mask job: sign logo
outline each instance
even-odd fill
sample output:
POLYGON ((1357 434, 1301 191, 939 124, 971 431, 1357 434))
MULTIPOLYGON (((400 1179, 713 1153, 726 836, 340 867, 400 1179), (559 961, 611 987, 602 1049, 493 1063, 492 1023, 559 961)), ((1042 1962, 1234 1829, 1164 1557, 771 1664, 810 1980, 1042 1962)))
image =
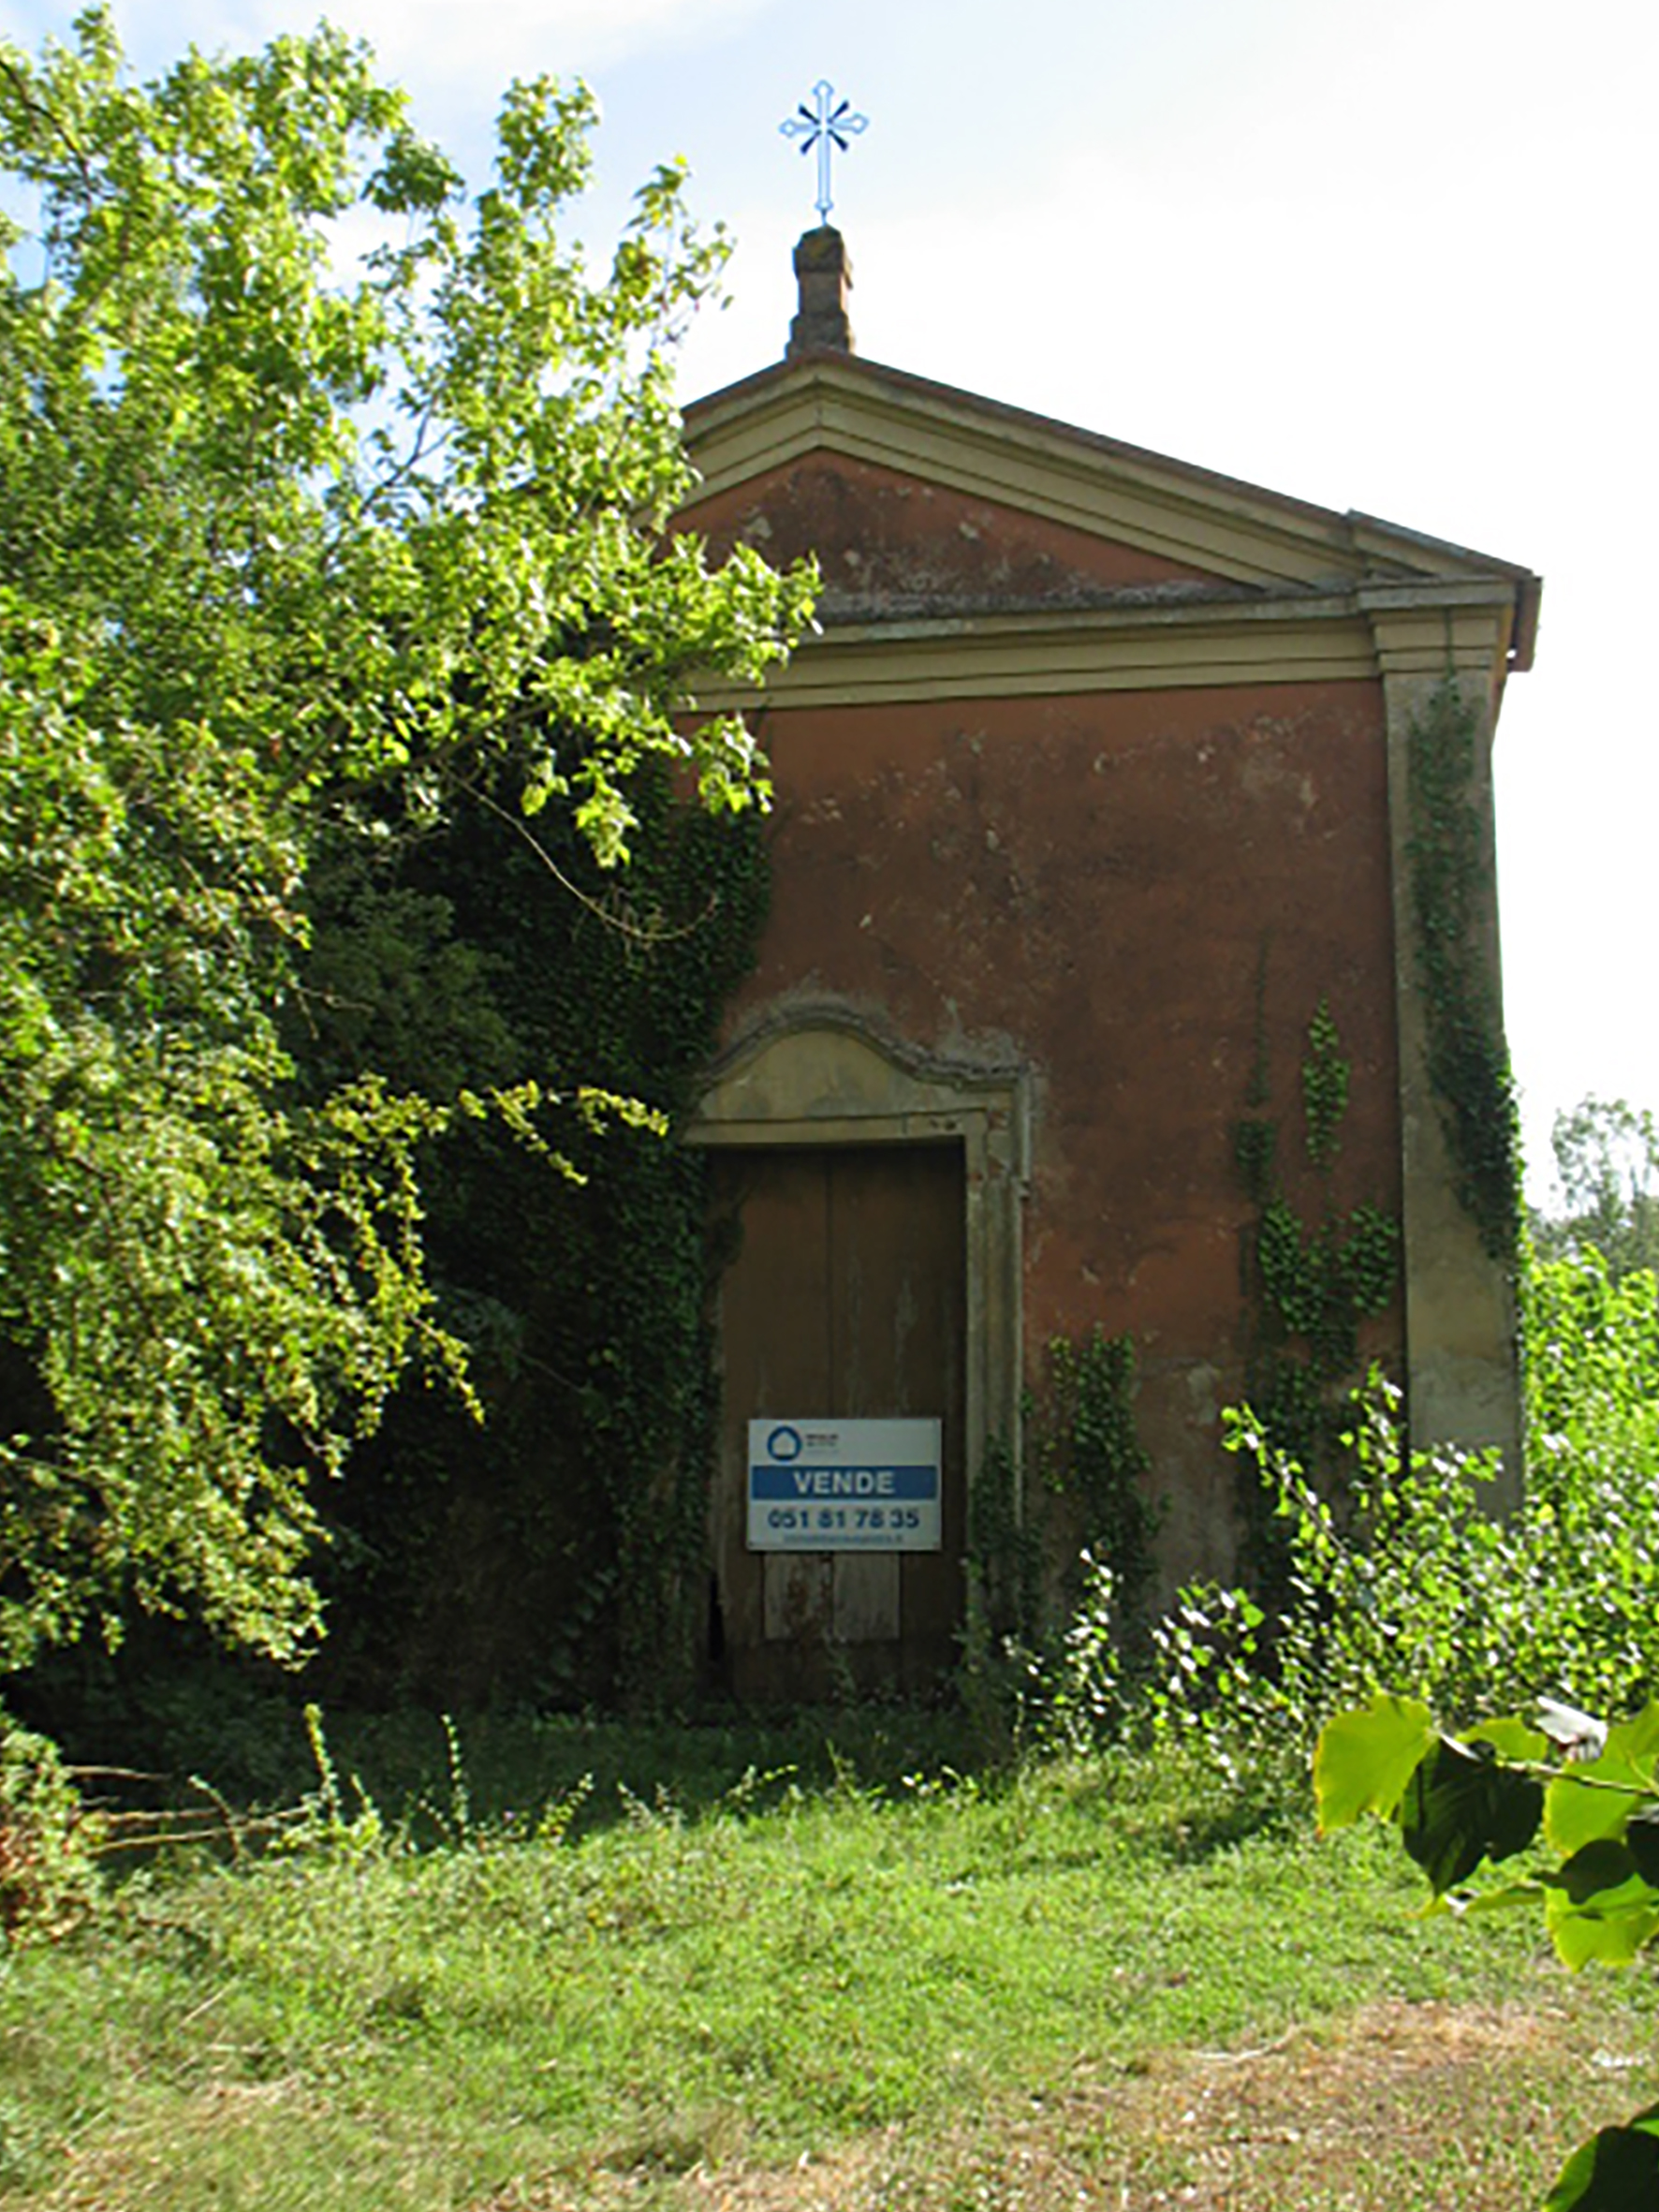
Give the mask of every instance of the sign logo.
POLYGON ((798 1429, 788 1424, 780 1424, 772 1429, 767 1439, 767 1455, 774 1461, 787 1463, 799 1458, 802 1450, 802 1439, 798 1429))

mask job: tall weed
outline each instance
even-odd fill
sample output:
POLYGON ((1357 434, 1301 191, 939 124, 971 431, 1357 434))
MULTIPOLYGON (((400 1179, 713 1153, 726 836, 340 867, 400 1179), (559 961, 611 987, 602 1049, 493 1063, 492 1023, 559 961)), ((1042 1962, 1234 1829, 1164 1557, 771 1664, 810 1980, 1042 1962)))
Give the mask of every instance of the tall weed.
POLYGON ((1275 1602, 1247 1589, 1192 1585, 1151 1630, 1138 1692, 1108 1701, 1079 1696, 1078 1656, 1106 1648, 1116 1630, 1109 1583, 1095 1578, 1044 1684, 1049 1705, 1087 1729, 1197 1739, 1230 1766, 1287 1751, 1299 1760, 1329 1714, 1382 1688, 1420 1696, 1446 1717, 1520 1709, 1543 1693, 1598 1713, 1623 1713, 1659 1690, 1659 1282, 1643 1272, 1616 1280, 1593 1251, 1532 1265, 1526 1294, 1527 1459, 1523 1502, 1505 1516, 1494 1507, 1495 1458, 1456 1451, 1411 1452, 1404 1439, 1400 1394, 1377 1376, 1355 1397, 1334 1483, 1316 1487, 1295 1460, 1275 1450, 1248 1408, 1226 1416, 1227 1447, 1255 1459, 1283 1550, 1275 1602))

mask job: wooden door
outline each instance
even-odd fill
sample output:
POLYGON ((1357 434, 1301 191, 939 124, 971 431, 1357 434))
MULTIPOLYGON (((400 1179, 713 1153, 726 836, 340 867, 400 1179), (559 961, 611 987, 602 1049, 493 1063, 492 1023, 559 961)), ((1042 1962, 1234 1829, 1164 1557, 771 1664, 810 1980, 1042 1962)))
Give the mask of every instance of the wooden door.
POLYGON ((822 1696, 840 1687, 925 1688, 955 1662, 962 1602, 966 1509, 963 1433, 965 1254, 963 1161, 960 1146, 897 1144, 715 1154, 712 1162, 713 1203, 736 1250, 720 1281, 716 1312, 723 1383, 721 1450, 712 1501, 711 1664, 715 1676, 742 1697, 791 1701, 822 1696), (904 1416, 937 1416, 943 1423, 943 1547, 936 1553, 753 1553, 746 1548, 745 1509, 749 1420, 904 1416))

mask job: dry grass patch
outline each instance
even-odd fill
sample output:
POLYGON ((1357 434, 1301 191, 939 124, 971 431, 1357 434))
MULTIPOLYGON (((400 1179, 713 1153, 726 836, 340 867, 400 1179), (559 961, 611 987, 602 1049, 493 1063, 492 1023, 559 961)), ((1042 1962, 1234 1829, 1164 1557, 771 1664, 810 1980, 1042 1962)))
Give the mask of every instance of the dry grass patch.
POLYGON ((1105 2075, 1081 2066, 1072 2080, 1012 2114, 960 2116, 944 2134, 891 2127, 778 2170, 726 2160, 673 2175, 659 2161, 549 2179, 490 2199, 486 2212, 1149 2212, 1167 2206, 1199 2212, 1510 2212, 1540 2199, 1574 2141, 1655 2094, 1659 2072, 1652 2054, 1600 2049, 1596 2008, 1575 1987, 1549 2013, 1499 2006, 1385 2002, 1251 2051, 1159 2053, 1141 2070, 1105 2075))
POLYGON ((57 2185, 38 2193, 0 2193, 7 2212, 193 2212, 206 2202, 234 2212, 308 2212, 317 2200, 319 2181, 347 2189, 356 2175, 364 2212, 461 2212, 462 2199, 434 2179, 436 2170, 418 2131, 404 2124, 391 2136, 378 2120, 352 2111, 350 2097, 326 2094, 296 2075, 259 2081, 212 2079, 182 2099, 156 2099, 153 2109, 116 2126, 98 2129, 69 2148, 57 2185))

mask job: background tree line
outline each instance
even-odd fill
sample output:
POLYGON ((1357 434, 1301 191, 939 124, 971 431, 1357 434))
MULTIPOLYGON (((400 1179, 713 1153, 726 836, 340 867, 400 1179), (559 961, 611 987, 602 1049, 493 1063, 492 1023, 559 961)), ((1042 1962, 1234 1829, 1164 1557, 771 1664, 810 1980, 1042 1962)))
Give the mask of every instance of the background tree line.
POLYGON ((1576 1109, 1557 1115, 1552 1131, 1552 1148, 1563 1206, 1559 1215, 1536 1210, 1532 1218, 1533 1244, 1540 1255, 1552 1259, 1593 1247, 1602 1254, 1615 1281, 1638 1269, 1659 1270, 1659 1126, 1650 1109, 1587 1097, 1576 1109))

